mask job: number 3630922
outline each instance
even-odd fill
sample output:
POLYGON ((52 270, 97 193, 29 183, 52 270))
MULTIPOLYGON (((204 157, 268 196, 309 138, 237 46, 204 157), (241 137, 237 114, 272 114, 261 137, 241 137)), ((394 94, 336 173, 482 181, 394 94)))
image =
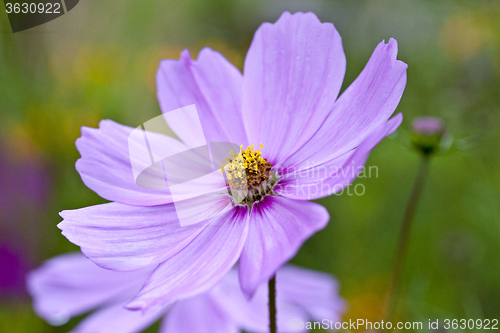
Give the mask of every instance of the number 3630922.
POLYGON ((53 3, 47 2, 49 3, 6 3, 6 11, 8 14, 13 13, 23 13, 25 14, 30 13, 32 14, 37 13, 56 14, 60 14, 61 7, 61 3, 53 3))
POLYGON ((455 330, 459 328, 462 329, 482 329, 486 330, 490 329, 494 329, 498 330, 498 319, 475 319, 477 320, 471 319, 468 320, 464 319, 459 320, 457 319, 444 319, 444 327, 446 330, 451 329, 455 330))

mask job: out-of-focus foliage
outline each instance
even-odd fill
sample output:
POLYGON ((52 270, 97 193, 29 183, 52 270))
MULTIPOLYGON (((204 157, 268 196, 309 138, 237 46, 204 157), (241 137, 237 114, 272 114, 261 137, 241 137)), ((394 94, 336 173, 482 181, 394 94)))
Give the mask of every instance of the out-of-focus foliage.
MULTIPOLYGON (((431 115, 443 118, 456 143, 454 153, 434 158, 415 219, 405 270, 398 318, 426 323, 429 318, 500 318, 500 259, 500 154, 499 113, 500 99, 500 1, 488 1, 301 1, 199 0, 150 2, 123 0, 119 1, 83 1, 68 14, 42 26, 12 35, 5 12, 0 13, 0 144, 2 173, 30 180, 15 182, 10 186, 21 187, 37 184, 26 193, 0 202, 0 242, 16 239, 15 246, 32 268, 53 255, 78 249, 61 236, 56 226, 60 219, 57 212, 105 202, 85 187, 74 168, 74 163, 79 156, 74 144, 82 126, 97 127, 100 119, 108 118, 134 127, 160 113, 156 99, 154 77, 158 61, 164 58, 177 58, 182 49, 189 48, 193 56, 205 45, 219 50, 240 69, 255 29, 264 21, 275 21, 282 11, 313 11, 324 21, 333 22, 342 36, 347 59, 347 72, 343 89, 359 74, 378 42, 394 37, 399 43, 399 58, 408 64, 408 85, 397 111, 405 113, 404 130, 416 116, 431 115), (43 194, 43 204, 28 196, 33 190, 43 194)), ((418 162, 418 155, 404 146, 403 130, 391 140, 386 140, 374 150, 367 164, 378 168, 378 177, 357 179, 356 184, 363 184, 366 190, 364 196, 336 195, 318 201, 328 207, 332 220, 327 228, 310 239, 293 261, 298 264, 334 274, 340 279, 343 295, 351 305, 344 318, 379 320, 390 273, 402 216, 418 162)), ((62 327, 50 327, 32 312, 29 298, 21 294, 0 295, 0 332, 67 332, 79 319, 74 320, 62 327)), ((0 183, 1 191, 10 188, 0 183)), ((156 325, 147 332, 158 331, 156 325)))

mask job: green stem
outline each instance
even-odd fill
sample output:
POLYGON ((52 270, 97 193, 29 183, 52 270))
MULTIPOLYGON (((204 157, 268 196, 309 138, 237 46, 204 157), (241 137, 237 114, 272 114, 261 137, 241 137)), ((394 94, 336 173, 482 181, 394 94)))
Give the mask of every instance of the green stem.
POLYGON ((268 285, 269 293, 269 315, 270 329, 270 333, 277 333, 276 314, 277 314, 276 305, 276 276, 273 276, 269 281, 268 285))
POLYGON ((427 155, 422 155, 422 157, 412 191, 409 198, 403 219, 399 239, 394 266, 387 295, 386 316, 385 315, 386 321, 392 321, 398 300, 398 294, 403 270, 404 262, 408 245, 409 237, 413 219, 428 170, 430 157, 427 155))

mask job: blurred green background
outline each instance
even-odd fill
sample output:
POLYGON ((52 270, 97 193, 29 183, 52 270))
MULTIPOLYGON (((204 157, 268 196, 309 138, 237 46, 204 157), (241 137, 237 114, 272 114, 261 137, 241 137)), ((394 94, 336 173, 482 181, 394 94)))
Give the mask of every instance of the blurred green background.
MULTIPOLYGON (((457 146, 452 153, 434 158, 415 218, 404 274, 398 318, 409 321, 436 319, 500 318, 500 137, 499 133, 500 79, 500 1, 430 1, 308 1, 220 0, 150 1, 103 1, 82 1, 69 13, 44 25, 13 34, 2 6, 0 16, 0 245, 0 251, 15 259, 16 272, 1 271, 0 275, 18 274, 17 283, 0 292, 0 332, 66 332, 77 323, 78 318, 61 327, 51 327, 33 313, 30 299, 23 290, 22 275, 52 256, 77 249, 60 234, 58 212, 105 202, 84 186, 73 165, 79 156, 74 144, 82 126, 97 127, 100 119, 110 119, 133 127, 161 113, 155 95, 154 75, 160 58, 178 58, 182 49, 189 48, 193 57, 204 45, 219 50, 240 69, 255 30, 264 21, 274 22, 283 11, 313 11, 324 21, 333 22, 342 37, 347 60, 347 71, 343 89, 349 85, 363 68, 376 45, 384 39, 396 38, 399 44, 399 58, 408 64, 408 83, 398 110, 405 118, 402 128, 392 140, 386 138, 371 154, 367 165, 378 166, 379 178, 357 179, 367 188, 363 196, 336 195, 320 200, 332 215, 328 227, 311 238, 293 260, 296 264, 334 274, 340 281, 342 294, 350 305, 343 318, 379 320, 392 267, 402 217, 420 156, 404 145, 406 132, 412 119, 422 115, 432 115, 444 118, 457 146)), ((157 326, 147 330, 156 333, 157 326)))

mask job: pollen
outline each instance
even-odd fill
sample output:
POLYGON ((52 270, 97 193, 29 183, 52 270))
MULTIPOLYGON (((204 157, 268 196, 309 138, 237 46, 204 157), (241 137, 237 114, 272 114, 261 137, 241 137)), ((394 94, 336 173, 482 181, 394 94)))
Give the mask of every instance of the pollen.
POLYGON ((244 190, 245 188, 250 191, 267 181, 271 175, 272 164, 262 157, 260 149, 264 146, 261 143, 259 150, 254 150, 254 145, 250 145, 245 151, 241 145, 240 148, 240 152, 236 154, 232 149, 229 154, 232 158, 226 158, 225 162, 221 167, 221 173, 225 170, 227 178, 227 185, 231 187, 234 190, 244 190))

